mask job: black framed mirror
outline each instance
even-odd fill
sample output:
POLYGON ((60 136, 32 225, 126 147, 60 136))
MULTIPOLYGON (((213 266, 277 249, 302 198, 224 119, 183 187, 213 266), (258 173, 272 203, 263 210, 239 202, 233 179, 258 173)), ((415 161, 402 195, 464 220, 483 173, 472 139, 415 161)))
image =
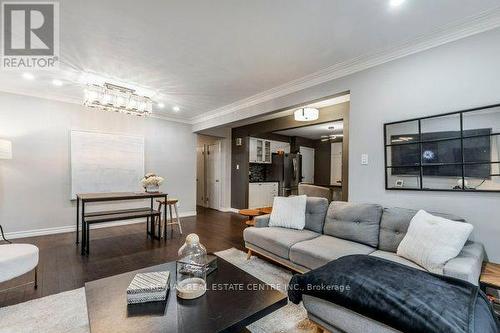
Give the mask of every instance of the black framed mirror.
POLYGON ((385 189, 391 190, 443 191, 500 192, 500 104, 437 115, 394 122, 384 124, 385 174, 385 189))

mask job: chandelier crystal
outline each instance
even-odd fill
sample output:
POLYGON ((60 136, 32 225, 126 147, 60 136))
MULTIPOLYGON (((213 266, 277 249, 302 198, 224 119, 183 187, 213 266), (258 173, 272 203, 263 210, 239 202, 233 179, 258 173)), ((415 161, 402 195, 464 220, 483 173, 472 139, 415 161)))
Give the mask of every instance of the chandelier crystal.
POLYGON ((137 95, 135 90, 108 83, 106 83, 102 86, 94 84, 89 84, 85 90, 85 98, 84 105, 88 107, 96 108, 108 111, 112 111, 130 114, 140 116, 146 116, 151 114, 153 102, 149 97, 137 95))

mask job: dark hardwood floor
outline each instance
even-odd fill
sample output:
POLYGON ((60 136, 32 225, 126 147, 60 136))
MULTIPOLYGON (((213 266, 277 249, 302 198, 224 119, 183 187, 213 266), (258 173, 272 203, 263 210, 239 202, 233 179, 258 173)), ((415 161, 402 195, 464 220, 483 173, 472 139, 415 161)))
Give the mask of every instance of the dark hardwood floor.
MULTIPOLYGON (((86 257, 80 256, 80 248, 75 243, 75 233, 59 234, 12 240, 16 243, 32 243, 40 248, 38 289, 34 290, 33 285, 29 285, 4 292, 0 292, 0 307, 14 304, 82 287, 86 282, 134 270, 175 260, 179 247, 183 244, 186 235, 193 232, 198 234, 202 243, 206 246, 208 252, 215 252, 233 247, 244 250, 244 246, 242 234, 245 227, 246 218, 234 213, 224 213, 209 209, 198 207, 198 216, 182 218, 183 235, 179 234, 178 229, 174 227, 173 237, 170 231, 167 241, 152 240, 146 237, 146 228, 145 223, 141 223, 115 227, 96 229, 91 232, 90 256, 86 257)), ((31 272, 23 276, 0 285, 0 290, 34 280, 31 272)))

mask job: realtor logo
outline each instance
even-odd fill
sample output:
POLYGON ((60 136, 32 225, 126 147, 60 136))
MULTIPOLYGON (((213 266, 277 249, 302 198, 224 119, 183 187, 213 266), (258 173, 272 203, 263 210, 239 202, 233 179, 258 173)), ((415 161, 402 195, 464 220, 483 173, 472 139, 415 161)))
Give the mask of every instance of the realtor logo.
POLYGON ((59 56, 59 4, 56 2, 16 2, 10 1, 2 3, 2 54, 1 67, 5 70, 20 70, 24 71, 28 70, 51 69, 57 67, 59 56))

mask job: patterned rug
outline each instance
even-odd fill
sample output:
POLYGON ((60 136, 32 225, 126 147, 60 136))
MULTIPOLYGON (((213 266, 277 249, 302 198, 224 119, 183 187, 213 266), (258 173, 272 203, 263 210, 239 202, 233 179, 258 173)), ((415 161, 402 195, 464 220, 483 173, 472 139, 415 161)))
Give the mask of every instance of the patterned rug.
MULTIPOLYGON (((37 299, 8 307, 0 308, 0 333, 47 333, 88 333, 89 329, 84 288, 73 290, 37 299)), ((289 304, 252 324, 247 328, 254 333, 279 333, 283 332, 298 333, 310 333, 315 332, 316 326, 307 320, 305 310, 301 305, 289 304)), ((291 277, 291 272, 256 257, 247 260, 244 252, 232 248, 215 254, 266 283, 277 286, 282 292, 286 293, 285 288, 291 277)))

